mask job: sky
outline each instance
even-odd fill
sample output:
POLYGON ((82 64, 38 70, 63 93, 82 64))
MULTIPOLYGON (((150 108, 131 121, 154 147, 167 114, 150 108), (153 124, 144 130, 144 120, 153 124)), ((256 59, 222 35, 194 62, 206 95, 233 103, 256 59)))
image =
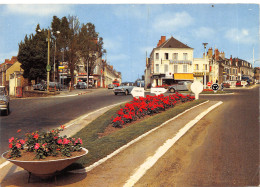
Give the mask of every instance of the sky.
POLYGON ((259 28, 259 4, 254 3, 214 4, 178 4, 174 3, 136 4, 73 4, 69 3, 55 4, 7 4, 8 2, 4 4, 0 4, 0 63, 3 63, 5 59, 11 59, 12 56, 17 56, 20 42, 24 40, 25 35, 35 34, 35 29, 38 23, 42 29, 50 27, 53 16, 55 15, 60 18, 70 15, 77 16, 81 24, 91 22, 96 26, 96 30, 103 39, 105 48, 108 53, 102 58, 107 60, 117 71, 122 72, 122 81, 134 81, 139 78, 144 74, 146 58, 156 46, 161 37, 165 35, 167 40, 172 36, 183 43, 194 49, 194 58, 202 58, 204 51, 203 43, 208 43, 207 48, 218 48, 220 52, 225 52, 226 58, 235 57, 245 60, 251 63, 253 62, 253 49, 254 51, 254 67, 260 67, 259 28))

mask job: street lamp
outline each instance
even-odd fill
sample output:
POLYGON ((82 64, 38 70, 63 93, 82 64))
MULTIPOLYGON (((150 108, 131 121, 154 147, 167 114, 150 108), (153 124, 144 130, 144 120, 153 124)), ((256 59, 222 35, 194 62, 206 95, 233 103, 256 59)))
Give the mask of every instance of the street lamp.
MULTIPOLYGON (((54 74, 53 79, 55 83, 55 72, 56 66, 55 68, 56 63, 55 63, 56 49, 56 37, 55 40, 55 46, 54 59, 54 74)), ((61 33, 59 32, 61 31, 56 31, 57 34, 61 33)))
POLYGON ((203 43, 205 51, 205 59, 204 72, 204 89, 206 89, 206 45, 209 43, 203 43))
MULTIPOLYGON (((47 40, 48 44, 48 50, 47 54, 48 52, 47 63, 46 69, 47 71, 47 91, 49 91, 49 85, 50 73, 51 69, 50 62, 50 39, 51 41, 50 36, 50 30, 52 29, 48 28, 48 36, 47 40)), ((55 80, 55 55, 54 56, 54 82, 55 80)), ((56 54, 56 40, 55 42, 55 52, 56 54)), ((39 32, 41 32, 41 29, 36 30, 39 32)), ((57 34, 61 33, 59 32, 61 31, 56 31, 57 34)))

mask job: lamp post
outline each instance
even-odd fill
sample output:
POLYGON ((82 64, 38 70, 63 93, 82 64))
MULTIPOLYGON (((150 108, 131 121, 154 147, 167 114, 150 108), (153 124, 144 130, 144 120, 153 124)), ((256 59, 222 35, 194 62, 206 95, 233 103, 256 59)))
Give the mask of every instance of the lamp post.
MULTIPOLYGON (((55 59, 56 55, 56 37, 55 40, 55 46, 54 59, 54 72, 53 79, 55 83, 55 79, 56 75, 55 77, 56 65, 55 59)), ((56 31, 57 34, 61 33, 59 32, 61 31, 56 31)))
POLYGON ((47 65, 46 70, 47 68, 47 91, 49 91, 49 85, 50 71, 51 70, 50 63, 50 29, 48 29, 48 54, 47 65))
POLYGON ((205 55, 205 59, 204 70, 204 89, 206 89, 206 45, 209 43, 203 43, 205 52, 204 57, 205 55))

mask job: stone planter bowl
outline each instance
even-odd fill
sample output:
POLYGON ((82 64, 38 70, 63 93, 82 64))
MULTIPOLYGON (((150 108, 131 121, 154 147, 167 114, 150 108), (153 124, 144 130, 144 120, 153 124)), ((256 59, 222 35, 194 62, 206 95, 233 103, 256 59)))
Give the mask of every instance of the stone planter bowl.
POLYGON ((43 178, 45 177, 54 175, 68 166, 74 162, 88 153, 88 150, 84 148, 81 149, 84 151, 81 156, 69 157, 64 159, 50 160, 46 161, 42 160, 26 161, 21 161, 9 159, 5 157, 8 153, 8 151, 2 154, 2 157, 6 159, 16 165, 26 170, 36 176, 42 177, 43 178))

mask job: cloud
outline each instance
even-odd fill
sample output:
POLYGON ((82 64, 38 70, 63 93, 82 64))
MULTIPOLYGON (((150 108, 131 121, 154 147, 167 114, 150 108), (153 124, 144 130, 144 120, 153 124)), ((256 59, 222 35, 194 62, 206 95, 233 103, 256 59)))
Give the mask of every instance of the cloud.
POLYGON ((71 10, 71 5, 56 5, 48 4, 41 5, 19 4, 20 5, 14 4, 9 4, 11 5, 6 5, 5 14, 16 14, 29 15, 40 16, 44 16, 56 14, 56 15, 62 13, 67 12, 71 10))
POLYGON ((244 44, 253 44, 257 42, 256 38, 259 38, 257 37, 259 36, 255 35, 247 29, 243 28, 243 29, 232 28, 234 29, 231 29, 227 31, 226 30, 225 38, 226 38, 231 41, 236 43, 238 42, 244 44))
POLYGON ((205 27, 201 27, 197 29, 194 29, 192 33, 195 37, 200 38, 207 38, 214 37, 212 36, 216 33, 215 32, 212 28, 205 27))
POLYGON ((119 37, 113 38, 104 38, 104 47, 106 50, 111 52, 112 51, 116 52, 117 51, 122 47, 122 38, 118 36, 119 37))
POLYGON ((172 32, 177 30, 181 28, 184 28, 192 24, 194 19, 186 12, 184 11, 182 12, 178 12, 174 14, 170 12, 167 12, 160 15, 155 18, 153 23, 153 29, 160 32, 172 32))

